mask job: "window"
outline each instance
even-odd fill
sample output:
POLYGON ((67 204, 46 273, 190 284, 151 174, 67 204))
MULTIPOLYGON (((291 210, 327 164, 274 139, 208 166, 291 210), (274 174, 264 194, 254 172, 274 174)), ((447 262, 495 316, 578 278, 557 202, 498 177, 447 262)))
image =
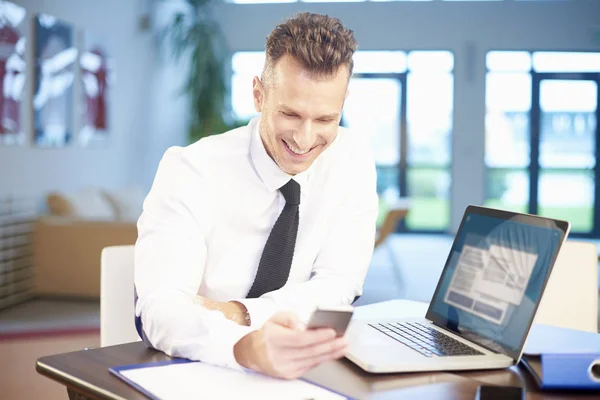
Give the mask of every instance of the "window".
POLYGON ((507 52, 505 53, 488 53, 487 60, 488 73, 486 79, 486 111, 485 124, 486 128, 485 161, 488 168, 487 183, 487 206, 522 212, 528 212, 529 196, 529 175, 527 169, 530 163, 530 132, 531 88, 531 58, 528 52, 507 52))
POLYGON ((411 198, 411 210, 407 219, 408 228, 416 230, 446 230, 449 224, 450 206, 450 184, 451 142, 453 103, 453 55, 449 52, 415 51, 408 54, 407 97, 406 101, 407 109, 407 185, 406 194, 411 198))
POLYGON ((573 233, 596 235, 600 232, 600 227, 596 221, 599 214, 595 201, 597 188, 595 183, 598 160, 596 142, 600 136, 596 118, 598 108, 600 60, 600 53, 536 52, 497 52, 487 53, 486 108, 486 125, 487 205, 547 216, 571 221, 573 233))
POLYGON ((265 57, 265 52, 236 52, 232 58, 232 75, 231 92, 232 109, 238 119, 242 120, 246 119, 250 119, 257 115, 254 107, 252 91, 252 81, 254 76, 260 76, 264 65, 265 57))

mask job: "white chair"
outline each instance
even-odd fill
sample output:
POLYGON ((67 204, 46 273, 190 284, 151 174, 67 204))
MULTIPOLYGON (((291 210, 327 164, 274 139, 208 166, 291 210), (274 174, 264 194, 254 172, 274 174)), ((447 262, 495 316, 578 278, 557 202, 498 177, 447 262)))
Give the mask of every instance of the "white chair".
POLYGON ((135 328, 134 317, 134 245, 114 246, 103 248, 101 255, 101 296, 100 300, 101 310, 101 347, 108 346, 141 340, 135 328))
POLYGON ((567 240, 562 247, 548 282, 535 318, 536 323, 594 332, 598 332, 598 257, 597 248, 594 243, 567 240))

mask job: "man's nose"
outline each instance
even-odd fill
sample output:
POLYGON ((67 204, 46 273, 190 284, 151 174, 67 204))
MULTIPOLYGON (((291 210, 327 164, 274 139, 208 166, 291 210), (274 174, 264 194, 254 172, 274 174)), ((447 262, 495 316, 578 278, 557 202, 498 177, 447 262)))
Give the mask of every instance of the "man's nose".
POLYGON ((298 130, 294 133, 293 138, 296 144, 300 150, 310 150, 314 144, 315 136, 313 129, 312 123, 309 121, 303 121, 301 125, 298 130))

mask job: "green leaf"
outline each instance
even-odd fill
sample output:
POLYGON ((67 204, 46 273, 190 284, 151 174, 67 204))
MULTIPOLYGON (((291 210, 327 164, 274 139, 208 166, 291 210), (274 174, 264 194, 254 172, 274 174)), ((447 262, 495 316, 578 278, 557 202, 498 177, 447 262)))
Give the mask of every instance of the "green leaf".
POLYGON ((232 115, 228 115, 229 108, 225 104, 229 77, 225 75, 226 64, 229 60, 229 52, 227 43, 220 27, 211 16, 210 9, 214 0, 186 0, 193 10, 192 14, 177 13, 173 17, 170 24, 159 34, 160 43, 168 45, 172 56, 175 62, 187 62, 187 75, 180 93, 189 96, 190 112, 190 120, 189 137, 190 141, 229 130, 231 125, 224 121, 233 121, 232 115))

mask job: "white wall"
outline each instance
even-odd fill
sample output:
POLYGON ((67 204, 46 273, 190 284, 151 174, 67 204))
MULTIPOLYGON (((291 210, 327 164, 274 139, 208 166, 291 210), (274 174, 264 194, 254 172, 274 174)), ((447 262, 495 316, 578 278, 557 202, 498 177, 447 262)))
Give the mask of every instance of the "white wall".
MULTIPOLYGON (((32 123, 33 115, 30 103, 33 90, 32 80, 33 50, 28 36, 28 60, 30 71, 26 98, 21 107, 26 107, 27 113, 24 123, 27 141, 22 147, 0 147, 0 194, 21 193, 38 196, 50 190, 75 190, 85 186, 118 187, 141 182, 143 157, 145 150, 145 134, 148 130, 149 100, 154 47, 152 35, 137 28, 138 17, 143 11, 143 2, 115 0, 56 0, 52 1, 36 0, 18 0, 14 2, 25 7, 28 13, 27 18, 32 33, 32 17, 38 12, 46 13, 71 23, 78 29, 86 30, 102 40, 116 63, 116 84, 110 88, 109 129, 109 142, 102 146, 84 148, 72 141, 67 148, 37 148, 32 141, 32 123)), ((79 101, 75 94, 74 101, 79 101)))
MULTIPOLYGON (((188 133, 187 124, 189 112, 187 98, 180 94, 185 81, 186 71, 180 66, 185 63, 180 60, 177 64, 170 55, 168 43, 158 43, 154 38, 154 50, 151 62, 151 74, 148 82, 149 86, 148 98, 144 99, 147 109, 143 116, 148 126, 143 133, 142 161, 138 168, 140 182, 144 187, 149 188, 153 180, 159 161, 167 148, 174 145, 186 145, 188 141, 188 133)), ((155 39, 159 31, 170 22, 174 13, 178 11, 189 13, 190 9, 180 2, 157 2, 152 12, 152 28, 155 39)))
POLYGON ((340 18, 345 25, 354 30, 361 50, 395 49, 400 50, 427 49, 445 49, 453 51, 455 58, 455 101, 453 143, 451 230, 456 230, 467 204, 482 204, 484 197, 485 170, 484 165, 485 62, 485 52, 492 49, 567 50, 589 50, 600 51, 600 42, 593 40, 594 32, 600 32, 600 0, 590 0, 521 2, 507 0, 500 2, 381 2, 312 4, 304 3, 248 5, 222 4, 218 13, 232 50, 263 50, 266 36, 282 19, 301 11, 325 13, 340 18))

